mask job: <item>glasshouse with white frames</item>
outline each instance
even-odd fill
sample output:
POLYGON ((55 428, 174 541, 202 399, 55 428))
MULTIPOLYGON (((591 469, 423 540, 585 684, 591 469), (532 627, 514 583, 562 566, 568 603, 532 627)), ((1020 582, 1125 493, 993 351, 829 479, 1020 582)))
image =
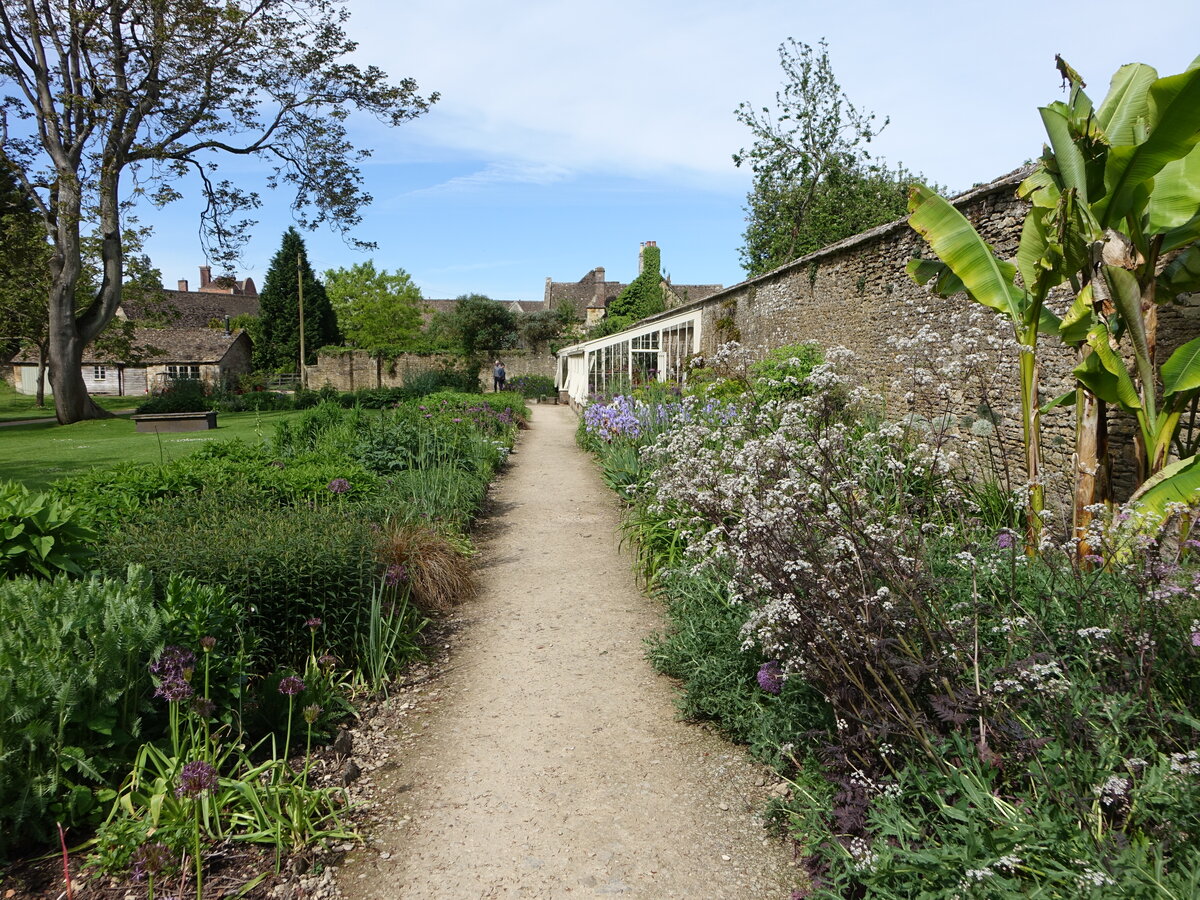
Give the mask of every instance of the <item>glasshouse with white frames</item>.
POLYGON ((688 360, 699 350, 701 312, 693 311, 646 320, 638 326, 619 333, 572 345, 559 351, 556 378, 558 390, 568 396, 573 404, 584 405, 590 396, 619 394, 653 381, 682 380, 688 360))

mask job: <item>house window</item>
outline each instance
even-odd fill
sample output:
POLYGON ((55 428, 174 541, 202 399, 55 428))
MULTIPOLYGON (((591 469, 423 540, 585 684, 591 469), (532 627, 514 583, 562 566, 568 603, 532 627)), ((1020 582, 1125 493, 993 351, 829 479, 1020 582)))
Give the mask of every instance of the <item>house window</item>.
POLYGON ((199 365, 170 365, 166 366, 168 378, 172 380, 183 379, 200 380, 200 369, 199 365))
POLYGON ((101 381, 106 380, 106 367, 98 365, 94 366, 93 377, 94 381, 101 381))

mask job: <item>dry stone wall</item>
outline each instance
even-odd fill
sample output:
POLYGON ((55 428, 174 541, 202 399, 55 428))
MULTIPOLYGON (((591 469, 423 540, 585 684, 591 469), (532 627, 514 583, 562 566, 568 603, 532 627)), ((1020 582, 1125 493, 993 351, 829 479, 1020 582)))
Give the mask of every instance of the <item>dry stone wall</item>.
MULTIPOLYGON (((462 361, 450 355, 431 355, 403 354, 392 359, 377 359, 365 351, 356 350, 330 355, 320 355, 316 365, 308 367, 306 373, 309 385, 316 388, 329 384, 341 391, 354 391, 369 388, 402 386, 408 379, 426 372, 439 370, 462 361)), ((522 351, 509 351, 501 357, 504 361, 508 378, 532 374, 554 377, 556 358, 547 354, 522 351)), ((480 386, 489 391, 492 387, 491 364, 480 372, 480 386)))
MULTIPOLYGON (((782 345, 813 341, 825 347, 844 347, 852 351, 855 372, 884 398, 887 414, 928 414, 941 404, 969 466, 978 472, 994 471, 1003 480, 1007 472, 1014 484, 1021 481, 1021 435, 1014 341, 1006 320, 962 298, 939 299, 910 279, 904 268, 913 257, 933 258, 923 240, 902 220, 863 233, 688 306, 702 310, 702 355, 711 355, 723 342, 735 339, 757 356, 782 345), (962 345, 972 327, 1000 336, 1001 349, 974 348, 973 374, 957 376, 935 397, 933 386, 914 384, 914 366, 898 346, 924 330, 922 350, 932 368, 964 353, 962 345), (980 377, 993 375, 987 407, 981 407, 980 377)), ((1027 172, 1019 170, 957 198, 954 203, 1005 258, 1015 254, 1027 205, 1016 197, 1016 187, 1027 172)), ((1051 411, 1042 422, 1048 493, 1067 514, 1074 429, 1074 409, 1066 407, 1051 411)), ((1045 336, 1040 347, 1042 403, 1070 389, 1076 352, 1045 336)), ((1160 358, 1200 332, 1200 298, 1199 294, 1186 303, 1160 313, 1160 358)), ((1114 448, 1114 480, 1119 493, 1129 491, 1132 473, 1131 419, 1110 411, 1110 439, 1114 448)), ((1063 312, 1061 296, 1053 305, 1063 312)))

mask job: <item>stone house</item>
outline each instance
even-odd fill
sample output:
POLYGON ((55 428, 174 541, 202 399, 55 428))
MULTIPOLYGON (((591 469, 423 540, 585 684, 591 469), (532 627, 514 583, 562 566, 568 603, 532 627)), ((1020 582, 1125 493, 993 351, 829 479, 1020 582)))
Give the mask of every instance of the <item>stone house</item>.
MULTIPOLYGON (((574 306, 576 317, 585 321, 586 327, 591 328, 606 315, 608 307, 628 285, 617 281, 607 281, 605 267, 595 267, 576 282, 558 282, 546 277, 543 305, 545 309, 565 304, 574 306)), ((663 282, 667 309, 686 303, 703 300, 721 291, 724 287, 719 284, 697 285, 675 285, 666 277, 663 282)), ((640 245, 638 257, 638 274, 642 272, 642 261, 645 248, 657 246, 655 241, 647 241, 640 245)))

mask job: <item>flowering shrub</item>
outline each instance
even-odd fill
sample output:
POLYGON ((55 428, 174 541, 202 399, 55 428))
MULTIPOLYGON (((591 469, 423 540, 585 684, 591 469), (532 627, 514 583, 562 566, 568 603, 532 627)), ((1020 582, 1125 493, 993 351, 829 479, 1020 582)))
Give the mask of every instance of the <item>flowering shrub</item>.
MULTIPOLYGON (((687 683, 686 709, 712 717, 787 772, 802 764, 785 816, 803 844, 813 849, 814 896, 912 897, 1041 896, 1188 896, 1200 880, 1200 786, 1196 721, 1190 709, 1200 682, 1200 572, 1191 557, 1200 546, 1180 527, 1198 512, 1179 509, 1166 529, 1129 510, 1097 519, 1087 539, 1092 555, 1076 565, 1071 543, 1028 557, 1017 538, 1021 523, 978 505, 985 492, 959 484, 958 430, 911 418, 904 424, 878 423, 871 412, 879 406, 845 377, 843 355, 831 351, 806 380, 802 396, 746 404, 726 420, 676 415, 640 455, 642 491, 634 493, 631 534, 646 524, 652 552, 678 554, 657 532, 666 521, 684 538, 692 565, 657 577, 677 626, 651 648, 655 662, 687 683), (699 642, 722 621, 735 621, 742 662, 730 660, 732 640, 699 642), (783 703, 801 687, 819 697, 825 713, 783 703)), ((632 438, 600 443, 601 459, 632 438)))

